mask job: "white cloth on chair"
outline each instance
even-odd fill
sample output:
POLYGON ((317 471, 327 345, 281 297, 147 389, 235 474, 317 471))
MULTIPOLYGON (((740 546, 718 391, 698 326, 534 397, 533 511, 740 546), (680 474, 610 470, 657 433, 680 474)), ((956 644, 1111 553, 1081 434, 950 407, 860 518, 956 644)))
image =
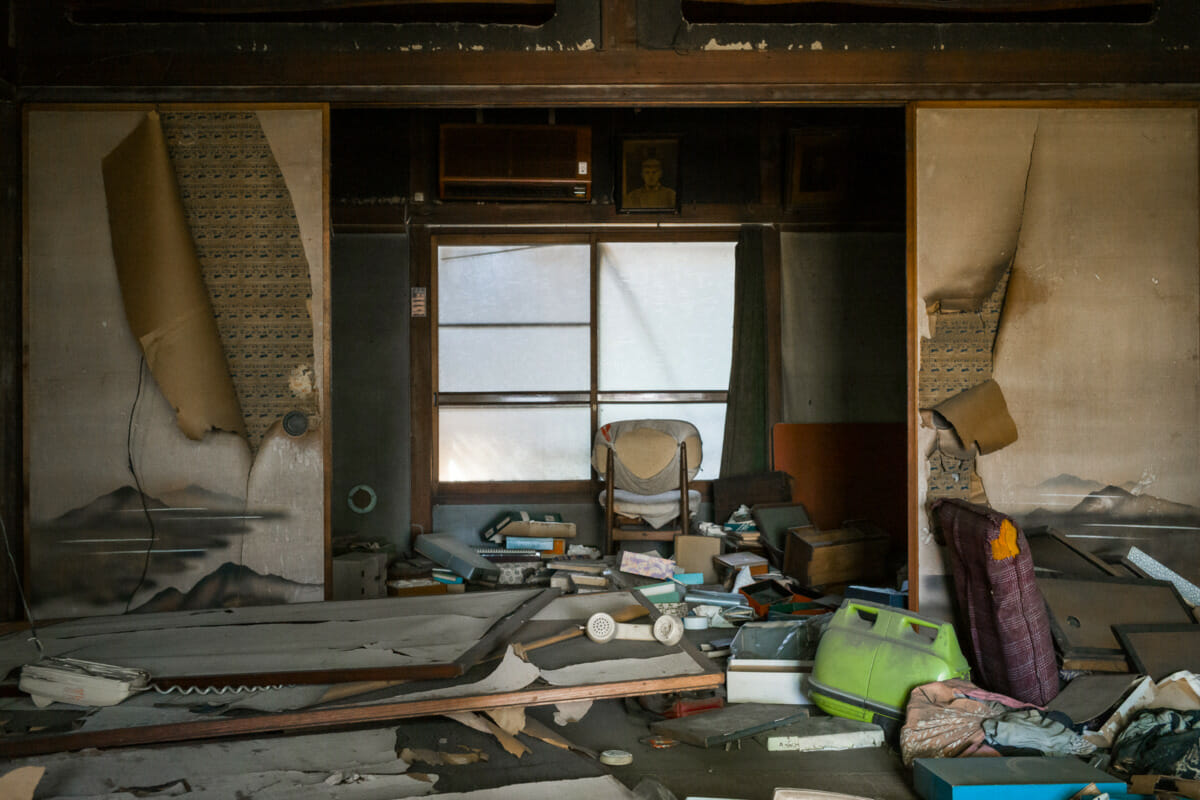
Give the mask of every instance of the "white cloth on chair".
MULTIPOLYGON (((616 513, 629 517, 640 518, 656 530, 679 516, 679 494, 678 490, 659 493, 654 495, 642 495, 617 488, 614 492, 614 508, 616 513)), ((689 515, 695 516, 701 502, 701 492, 689 489, 689 515)), ((598 499, 602 509, 606 504, 606 492, 601 492, 598 499)))
POLYGON ((591 464, 602 477, 606 472, 607 451, 611 449, 614 454, 614 482, 616 487, 643 495, 652 495, 679 489, 679 442, 686 445, 689 481, 695 477, 702 459, 702 442, 698 431, 692 423, 680 420, 658 419, 616 421, 602 426, 596 433, 591 464))

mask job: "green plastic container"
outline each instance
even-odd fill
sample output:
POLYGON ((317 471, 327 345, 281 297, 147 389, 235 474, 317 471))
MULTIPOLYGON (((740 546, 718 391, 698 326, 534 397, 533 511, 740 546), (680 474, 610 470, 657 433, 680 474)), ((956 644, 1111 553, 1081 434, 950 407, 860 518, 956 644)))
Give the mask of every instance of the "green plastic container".
POLYGON ((860 600, 846 600, 834 615, 819 644, 809 685, 809 696, 818 707, 832 715, 878 724, 892 732, 902 721, 911 690, 922 684, 954 678, 969 678, 969 667, 959 646, 953 626, 949 623, 913 614, 905 610, 860 600))

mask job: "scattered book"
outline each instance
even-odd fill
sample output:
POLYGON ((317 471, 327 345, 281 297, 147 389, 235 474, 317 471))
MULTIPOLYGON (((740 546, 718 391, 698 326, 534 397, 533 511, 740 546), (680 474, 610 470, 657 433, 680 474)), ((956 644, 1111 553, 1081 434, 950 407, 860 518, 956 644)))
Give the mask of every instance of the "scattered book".
POLYGON ((432 570, 431 577, 434 580, 446 584, 460 584, 464 582, 463 577, 447 569, 441 568, 436 568, 432 570))
POLYGON ((520 550, 538 552, 544 555, 563 555, 566 551, 565 540, 546 538, 506 536, 504 544, 506 550, 520 550))
POLYGON ((584 572, 598 574, 603 573, 608 567, 604 562, 596 561, 575 560, 565 559, 557 559, 548 562, 547 567, 553 570, 565 570, 573 572, 584 572))

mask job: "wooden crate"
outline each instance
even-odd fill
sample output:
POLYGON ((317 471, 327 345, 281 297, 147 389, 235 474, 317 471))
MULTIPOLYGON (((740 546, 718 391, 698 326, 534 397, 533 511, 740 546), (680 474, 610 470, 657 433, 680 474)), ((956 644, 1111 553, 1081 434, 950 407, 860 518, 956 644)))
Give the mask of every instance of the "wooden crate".
POLYGON ((851 583, 878 584, 885 579, 889 537, 885 532, 869 523, 847 523, 845 528, 821 531, 810 525, 789 529, 786 539, 783 572, 807 586, 820 587, 851 583))

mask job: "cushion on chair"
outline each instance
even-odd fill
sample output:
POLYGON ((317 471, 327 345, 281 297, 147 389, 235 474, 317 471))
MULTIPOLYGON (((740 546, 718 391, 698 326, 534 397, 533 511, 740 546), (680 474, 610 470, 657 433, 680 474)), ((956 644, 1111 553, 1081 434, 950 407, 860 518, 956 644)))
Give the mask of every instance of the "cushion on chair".
MULTIPOLYGON (((651 495, 641 495, 618 489, 614 493, 614 510, 622 516, 642 519, 645 523, 656 529, 662 527, 679 516, 680 511, 678 490, 651 495)), ((689 489, 689 515, 695 517, 701 502, 701 492, 689 489)), ((599 494, 599 504, 604 507, 606 500, 606 491, 599 494)))
POLYGON ((593 448, 592 465, 601 476, 605 475, 608 449, 614 452, 614 482, 616 487, 642 494, 654 494, 679 488, 679 469, 678 446, 681 442, 687 445, 688 479, 694 478, 702 459, 702 444, 698 430, 692 423, 680 420, 649 419, 616 421, 603 426, 597 431, 593 448))
POLYGON ((1028 542, 1015 522, 1001 512, 957 499, 936 499, 931 509, 945 539, 950 558, 964 646, 980 686, 1027 703, 1043 706, 1056 696, 1059 688, 1057 665, 1045 602, 1036 582, 1028 542))

